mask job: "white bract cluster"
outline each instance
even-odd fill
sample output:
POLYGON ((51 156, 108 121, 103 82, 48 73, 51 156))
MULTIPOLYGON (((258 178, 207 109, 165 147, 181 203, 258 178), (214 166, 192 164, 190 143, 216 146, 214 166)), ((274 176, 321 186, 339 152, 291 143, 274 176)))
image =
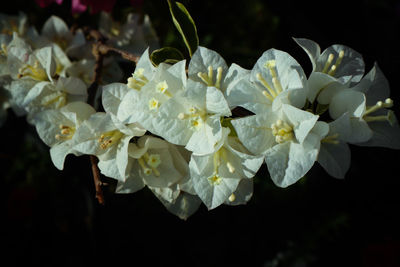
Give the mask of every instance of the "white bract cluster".
MULTIPOLYGON (((36 126, 39 136, 50 148, 51 157, 56 167, 62 170, 66 155, 95 155, 99 160, 98 167, 103 175, 117 180, 117 193, 133 193, 147 186, 169 211, 183 219, 193 214, 203 202, 208 209, 214 209, 222 204, 233 205, 243 204, 250 200, 253 192, 253 179, 264 162, 267 166, 270 177, 277 186, 286 187, 297 182, 318 162, 332 176, 343 179, 350 165, 350 150, 348 144, 400 148, 400 129, 393 112, 388 83, 377 65, 364 76, 364 64, 360 54, 344 45, 333 45, 321 53, 319 45, 309 39, 294 39, 309 55, 313 68, 308 78, 299 63, 286 52, 270 49, 263 53, 251 70, 246 70, 235 64, 229 66, 218 53, 204 47, 198 47, 188 63, 184 60, 173 64, 161 63, 156 66, 151 62, 148 49, 144 51, 132 74, 125 83, 117 82, 123 70, 111 72, 102 86, 101 102, 104 112, 98 112, 86 103, 87 87, 93 77, 94 59, 87 56, 88 44, 80 30, 72 34, 59 18, 52 17, 45 24, 40 34, 35 30, 21 25, 18 30, 2 30, 0 57, 0 84, 11 96, 9 102, 17 114, 27 114, 28 121, 36 126), (248 116, 237 116, 238 107, 248 110, 248 116)), ((157 38, 141 39, 140 32, 150 30, 145 28, 132 31, 132 27, 139 27, 134 16, 128 18, 128 26, 119 26, 104 15, 101 29, 114 45, 122 47, 141 44, 139 50, 157 38)), ((27 24, 23 16, 19 24, 27 24)))

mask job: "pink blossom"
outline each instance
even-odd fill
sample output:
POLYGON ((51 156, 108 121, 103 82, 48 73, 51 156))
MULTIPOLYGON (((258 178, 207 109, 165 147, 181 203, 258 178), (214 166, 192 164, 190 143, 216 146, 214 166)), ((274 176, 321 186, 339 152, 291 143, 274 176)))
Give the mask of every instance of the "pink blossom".
POLYGON ((35 1, 41 8, 45 8, 46 7, 52 3, 54 2, 58 4, 58 5, 62 4, 63 0, 35 0, 35 1))
POLYGON ((82 4, 80 0, 72 0, 71 7, 71 13, 73 14, 84 13, 82 12, 86 11, 87 7, 86 5, 82 4))

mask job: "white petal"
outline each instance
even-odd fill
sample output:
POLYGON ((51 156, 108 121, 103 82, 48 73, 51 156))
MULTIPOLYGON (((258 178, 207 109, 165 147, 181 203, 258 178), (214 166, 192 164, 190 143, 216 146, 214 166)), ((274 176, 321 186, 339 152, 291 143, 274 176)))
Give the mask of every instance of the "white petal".
POLYGON ((62 142, 55 145, 51 147, 50 152, 51 159, 53 163, 59 170, 63 170, 65 158, 68 155, 66 154, 72 153, 71 146, 71 142, 65 141, 67 142, 62 142))
POLYGON ((228 88, 227 93, 227 100, 230 106, 240 106, 256 114, 262 114, 267 107, 271 106, 272 102, 266 97, 262 94, 262 90, 258 88, 246 78, 244 78, 234 85, 228 88))
POLYGON ((327 103, 331 102, 324 99, 322 95, 328 86, 328 85, 332 83, 336 83, 336 79, 333 77, 327 74, 319 72, 312 72, 308 80, 308 94, 307 98, 311 103, 315 101, 315 99, 320 92, 320 94, 318 100, 320 103, 324 104, 325 102, 327 103))
POLYGON ((202 127, 199 129, 194 131, 188 142, 185 147, 187 150, 191 151, 196 154, 201 155, 213 153, 216 149, 215 145, 221 140, 222 136, 222 128, 220 122, 220 117, 209 117, 202 127))
POLYGON ((376 63, 375 62, 374 66, 368 74, 364 76, 362 80, 352 89, 358 91, 360 91, 366 95, 367 106, 371 106, 375 105, 378 101, 383 101, 388 98, 389 98, 390 94, 390 90, 388 81, 376 63))
POLYGON ((364 62, 361 54, 354 50, 346 46, 342 45, 332 45, 325 50, 318 59, 317 66, 315 71, 322 71, 328 58, 330 54, 334 54, 334 61, 331 63, 334 64, 340 53, 342 51, 344 52, 344 56, 339 67, 338 65, 336 71, 333 76, 337 78, 340 83, 344 84, 350 82, 356 82, 360 81, 364 73, 364 62))
POLYGON ((142 189, 145 185, 142 178, 138 174, 137 170, 134 170, 129 173, 128 177, 124 182, 120 181, 118 181, 116 188, 116 193, 125 194, 134 193, 142 189))
POLYGON ((231 116, 231 112, 229 108, 228 104, 224 96, 221 91, 214 87, 207 87, 206 98, 206 108, 209 113, 220 114, 224 116, 231 116))
POLYGON ((236 190, 225 202, 225 204, 234 206, 237 205, 242 205, 247 203, 251 198, 253 194, 253 180, 251 179, 242 179, 239 184, 236 190))
POLYGON ((299 45, 303 48, 309 57, 312 64, 312 67, 313 71, 315 70, 316 66, 316 62, 317 60, 320 55, 320 50, 321 52, 319 45, 315 42, 311 40, 303 38, 293 38, 297 43, 299 45))
POLYGON ((67 38, 67 37, 71 38, 71 33, 67 25, 62 19, 58 17, 53 15, 48 19, 47 20, 44 24, 41 32, 43 36, 45 36, 50 39, 55 39, 58 37, 62 37, 67 38))
POLYGON ((210 49, 203 47, 199 46, 193 55, 189 64, 188 72, 189 78, 199 82, 203 81, 196 75, 200 72, 204 72, 208 73, 208 67, 211 66, 214 72, 213 76, 216 77, 216 72, 219 66, 223 68, 223 75, 224 77, 228 68, 226 63, 224 59, 216 52, 210 49))
POLYGON ((283 113, 284 113, 291 124, 295 133, 296 138, 299 143, 302 143, 315 124, 318 119, 318 116, 306 111, 301 110, 294 107, 286 104, 282 106, 283 113))
MULTIPOLYGON (((251 152, 256 155, 264 154, 271 146, 275 144, 275 139, 271 131, 270 127, 273 122, 269 122, 267 118, 273 118, 273 112, 264 116, 258 115, 237 119, 231 121, 240 140, 247 149, 251 152)), ((271 119, 275 122, 277 120, 271 119)))
POLYGON ((168 209, 168 211, 177 216, 181 219, 186 220, 186 219, 197 211, 201 204, 201 200, 197 196, 183 192, 181 192, 177 199, 176 199, 174 203, 170 203, 164 200, 160 199, 160 200, 164 206, 168 209))
POLYGON ((351 117, 356 117, 360 118, 364 114, 366 107, 365 99, 365 95, 361 92, 355 91, 348 89, 349 90, 344 90, 334 96, 330 105, 329 109, 329 113, 332 118, 335 119, 339 117, 344 113, 348 112, 351 117))
POLYGON ((320 151, 318 157, 318 161, 322 167, 326 170, 328 174, 336 178, 344 178, 346 173, 350 166, 351 159, 350 150, 347 144, 343 142, 341 142, 338 144, 323 143, 320 148, 320 151))
POLYGON ((104 160, 100 160, 98 163, 99 170, 100 170, 102 174, 108 177, 113 178, 119 181, 125 181, 125 177, 121 176, 117 166, 117 160, 114 158, 110 158, 112 159, 104 160))
POLYGON ((102 104, 106 112, 111 113, 115 115, 119 114, 119 106, 121 102, 127 94, 129 92, 134 90, 127 89, 129 88, 125 85, 127 84, 117 83, 114 83, 103 86, 102 100, 102 104))

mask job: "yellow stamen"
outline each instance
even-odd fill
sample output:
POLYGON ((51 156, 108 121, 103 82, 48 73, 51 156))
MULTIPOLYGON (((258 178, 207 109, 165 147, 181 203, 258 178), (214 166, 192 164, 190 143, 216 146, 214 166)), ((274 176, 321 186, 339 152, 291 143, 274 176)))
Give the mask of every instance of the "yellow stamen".
POLYGON ((263 90, 263 95, 267 97, 272 102, 277 95, 274 89, 272 89, 272 88, 260 73, 257 73, 256 76, 257 80, 268 90, 263 90))
POLYGON ((35 61, 34 65, 33 66, 28 64, 25 65, 18 70, 18 78, 21 78, 26 76, 38 81, 47 81, 48 79, 47 75, 45 71, 40 65, 38 61, 35 61))
POLYGON ((159 82, 156 86, 156 91, 160 93, 164 94, 169 97, 172 97, 172 94, 166 89, 168 89, 168 85, 166 81, 162 81, 164 82, 159 82))
POLYGON ((60 130, 60 134, 56 134, 55 137, 57 140, 64 141, 72 138, 75 132, 76 128, 71 126, 64 125, 60 124, 62 125, 59 125, 60 130))
POLYGON ((275 140, 277 143, 281 143, 295 139, 294 138, 293 129, 290 125, 283 121, 279 119, 275 123, 271 125, 272 130, 272 134, 275 136, 275 140))
POLYGON ((141 89, 144 85, 148 83, 148 79, 144 76, 144 70, 143 68, 139 68, 135 70, 135 71, 132 75, 132 76, 128 78, 127 82, 127 86, 130 88, 137 90, 141 90, 141 89))
POLYGON ((217 69, 217 73, 216 78, 214 83, 213 79, 214 81, 214 75, 213 71, 214 71, 212 66, 209 66, 207 70, 209 71, 206 73, 199 72, 197 75, 207 86, 213 86, 219 89, 220 89, 222 77, 223 68, 222 67, 218 67, 217 69))
POLYGON ((340 143, 337 139, 339 135, 340 134, 335 133, 337 134, 334 134, 327 136, 321 140, 321 143, 338 144, 340 143))
POLYGON ((113 130, 115 131, 106 132, 102 134, 98 140, 99 144, 100 142, 100 147, 103 149, 105 149, 119 141, 123 135, 124 134, 117 130, 113 130))
POLYGON ((214 175, 208 178, 209 183, 213 186, 220 185, 222 181, 222 179, 218 174, 214 174, 214 175))
POLYGON ((157 110, 160 106, 160 104, 158 100, 154 98, 153 98, 149 100, 148 106, 150 110, 157 110))
POLYGON ((138 162, 142 169, 143 173, 147 176, 151 175, 152 173, 152 169, 148 168, 145 163, 143 159, 144 158, 140 158, 139 157, 138 162))
POLYGON ((67 101, 67 92, 57 91, 53 93, 46 96, 42 99, 40 104, 43 106, 49 106, 52 104, 54 104, 55 108, 58 109, 66 105, 67 101))
POLYGON ((331 76, 334 76, 344 57, 344 50, 341 50, 339 53, 337 58, 334 64, 331 66, 332 63, 334 58, 334 54, 329 54, 328 58, 326 62, 322 71, 324 73, 326 73, 331 76))
POLYGON ((0 49, 1 47, 0 51, 0 55, 2 55, 7 56, 8 54, 7 50, 7 46, 3 43, 2 42, 0 49))
POLYGON ((333 61, 334 57, 334 54, 331 53, 331 55, 330 53, 326 62, 322 71, 323 73, 327 73, 328 70, 333 61))

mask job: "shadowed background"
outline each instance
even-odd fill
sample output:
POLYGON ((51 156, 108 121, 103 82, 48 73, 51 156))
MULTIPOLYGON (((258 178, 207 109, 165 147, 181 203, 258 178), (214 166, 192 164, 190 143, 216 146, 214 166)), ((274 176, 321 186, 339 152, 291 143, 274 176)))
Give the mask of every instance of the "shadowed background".
MULTIPOLYGON (((67 156, 64 172, 58 171, 49 158, 48 148, 39 139, 34 129, 10 110, 5 124, 0 130, 2 144, 0 148, 1 175, 0 184, 1 209, 3 216, 0 241, 7 248, 3 251, 5 262, 10 259, 11 267, 23 262, 48 266, 90 266, 94 264, 116 266, 262 266, 269 267, 338 266, 389 267, 400 266, 399 194, 400 152, 388 149, 351 146, 352 163, 344 181, 329 177, 317 163, 305 178, 287 189, 277 188, 267 176, 265 165, 254 179, 255 185, 253 197, 247 205, 234 207, 222 206, 208 212, 204 205, 186 221, 182 221, 167 211, 151 192, 146 189, 131 195, 116 195, 106 189, 106 206, 99 206, 95 200, 89 157, 67 156)), ((334 1, 317 3, 291 0, 273 1, 250 0, 244 1, 202 1, 182 0, 196 22, 201 45, 219 52, 229 64, 233 62, 250 69, 265 50, 274 48, 286 51, 299 61, 307 75, 312 69, 306 53, 293 42, 292 37, 310 38, 320 44, 322 50, 333 44, 344 44, 362 53, 368 72, 376 61, 389 80, 395 105, 394 110, 399 117, 400 62, 399 43, 400 1, 334 1)), ((146 1, 141 6, 129 7, 129 1, 118 1, 114 13, 119 15, 130 10, 148 13, 163 46, 172 46, 185 50, 169 15, 167 1, 146 1)), ((25 12, 37 29, 52 14, 61 16, 70 26, 73 20, 66 5, 52 5, 43 11, 33 2, 14 0, 0 12, 17 15, 18 10, 25 12)), ((97 17, 86 14, 77 20, 81 24, 96 25, 97 17)), ((134 70, 128 63, 125 67, 128 74, 134 70)))

